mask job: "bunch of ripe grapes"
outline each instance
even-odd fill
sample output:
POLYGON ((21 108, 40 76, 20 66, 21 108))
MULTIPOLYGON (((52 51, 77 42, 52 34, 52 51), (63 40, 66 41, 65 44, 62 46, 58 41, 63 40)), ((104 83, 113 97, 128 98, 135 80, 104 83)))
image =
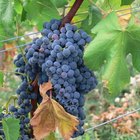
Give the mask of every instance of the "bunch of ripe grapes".
MULTIPOLYGON (((29 140, 31 137, 30 133, 31 133, 29 113, 30 113, 33 107, 30 100, 37 100, 37 103, 40 104, 42 100, 40 94, 35 91, 32 83, 36 80, 38 86, 49 81, 52 83, 53 87, 52 94, 52 98, 56 100, 60 104, 62 105, 65 111, 77 117, 79 121, 79 125, 77 126, 78 130, 73 134, 73 138, 84 134, 84 130, 83 128, 85 116, 83 108, 85 100, 84 95, 93 89, 94 89, 97 84, 97 81, 93 73, 84 65, 83 56, 84 51, 85 47, 91 40, 90 36, 85 32, 83 30, 79 29, 74 25, 67 23, 62 27, 60 28, 61 20, 52 19, 50 22, 46 22, 43 24, 42 37, 34 39, 24 50, 21 54, 18 54, 17 58, 13 61, 17 68, 15 74, 21 78, 22 82, 17 90, 18 99, 17 104, 18 102, 18 107, 12 106, 9 107, 9 110, 13 116, 20 119, 20 136, 19 140, 29 140)), ((0 118, 7 117, 9 117, 3 113, 0 118)), ((4 133, 0 131, 0 134, 4 137, 4 133)))

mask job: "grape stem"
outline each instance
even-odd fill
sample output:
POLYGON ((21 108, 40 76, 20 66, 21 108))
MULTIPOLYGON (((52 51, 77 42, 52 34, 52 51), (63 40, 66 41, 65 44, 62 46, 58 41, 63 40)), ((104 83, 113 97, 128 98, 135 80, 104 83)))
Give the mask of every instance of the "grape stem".
POLYGON ((19 99, 16 97, 18 96, 12 95, 8 100, 4 107, 5 107, 6 111, 6 114, 8 114, 9 110, 8 112, 9 105, 12 99, 13 101, 14 99, 14 106, 15 104, 15 100, 19 99))
POLYGON ((73 18, 75 15, 77 11, 81 5, 84 0, 75 0, 75 1, 72 7, 68 13, 62 20, 60 28, 64 26, 66 22, 67 23, 70 23, 73 18))
MULTIPOLYGON (((36 109, 37 109, 37 100, 36 99, 32 99, 31 102, 33 108, 32 109, 30 113, 31 117, 32 118, 36 109)), ((38 81, 38 74, 35 79, 32 83, 33 89, 34 87, 34 91, 36 94, 39 93, 39 88, 37 83, 38 81)))
MULTIPOLYGON (((33 108, 32 109, 30 113, 31 119, 34 115, 34 113, 37 108, 37 99, 32 99, 31 102, 33 108)), ((39 87, 37 83, 38 81, 38 74, 35 79, 32 83, 33 89, 34 87, 34 91, 37 95, 39 92, 39 87)), ((31 133, 30 133, 32 138, 34 138, 32 126, 31 129, 31 133)))

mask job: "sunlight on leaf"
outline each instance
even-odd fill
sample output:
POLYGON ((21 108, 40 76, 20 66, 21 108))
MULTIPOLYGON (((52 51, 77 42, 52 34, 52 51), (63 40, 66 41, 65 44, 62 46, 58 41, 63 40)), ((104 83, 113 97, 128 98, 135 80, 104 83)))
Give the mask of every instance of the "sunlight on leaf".
POLYGON ((0 0, 0 18, 1 20, 0 21, 5 23, 9 23, 12 22, 13 14, 13 4, 11 0, 0 0))

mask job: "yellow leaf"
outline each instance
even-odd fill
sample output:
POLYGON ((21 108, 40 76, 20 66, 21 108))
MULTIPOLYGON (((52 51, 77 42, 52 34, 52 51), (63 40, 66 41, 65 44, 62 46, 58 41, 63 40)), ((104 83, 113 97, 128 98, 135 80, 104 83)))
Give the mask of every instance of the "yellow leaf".
POLYGON ((40 86, 40 91, 43 96, 43 100, 42 102, 37 109, 34 114, 34 116, 31 120, 31 124, 33 128, 35 138, 37 139, 35 140, 40 140, 44 138, 50 134, 52 132, 54 132, 57 127, 62 136, 65 140, 69 140, 70 138, 77 129, 76 127, 79 123, 79 122, 76 117, 66 112, 62 106, 57 102, 53 99, 48 97, 46 94, 46 90, 48 90, 48 88, 46 88, 45 84, 40 86))
POLYGON ((54 114, 56 117, 56 123, 59 130, 59 131, 65 140, 71 139, 70 138, 74 132, 75 131, 77 130, 76 126, 80 123, 79 122, 76 118, 76 117, 66 112, 64 109, 59 103, 52 99, 52 103, 54 108, 54 114))

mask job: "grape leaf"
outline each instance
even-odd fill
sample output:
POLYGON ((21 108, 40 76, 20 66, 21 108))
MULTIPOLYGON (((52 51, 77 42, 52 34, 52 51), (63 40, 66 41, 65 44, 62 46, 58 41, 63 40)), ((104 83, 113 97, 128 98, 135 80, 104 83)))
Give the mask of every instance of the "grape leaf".
MULTIPOLYGON (((76 17, 75 15, 72 21, 77 22, 77 20, 79 25, 81 22, 79 22, 87 18, 88 14, 88 8, 91 3, 87 0, 84 0, 81 5, 77 12, 76 13, 76 17)), ((69 3, 70 7, 66 9, 66 12, 68 12, 73 4, 74 4, 75 0, 71 0, 69 3)))
POLYGON ((40 94, 43 98, 44 97, 46 96, 46 92, 52 89, 52 85, 50 81, 46 82, 48 83, 42 83, 44 84, 40 85, 40 94))
POLYGON ((23 7, 21 2, 17 0, 14 0, 14 8, 17 14, 22 14, 23 7))
POLYGON ((0 112, 1 114, 3 110, 0 106, 0 112))
POLYGON ((0 19, 2 20, 0 20, 2 23, 6 23, 7 24, 12 22, 13 16, 13 2, 10 0, 0 0, 0 19))
POLYGON ((121 5, 129 5, 135 0, 122 0, 121 3, 121 5))
POLYGON ((51 0, 52 3, 58 8, 62 7, 68 4, 68 1, 66 0, 51 0))
POLYGON ((30 122, 33 128, 34 135, 37 140, 43 139, 44 138, 50 134, 52 132, 54 132, 57 127, 59 131, 64 139, 68 140, 77 129, 76 127, 79 123, 79 122, 76 117, 72 115, 67 113, 61 105, 53 99, 48 97, 46 93, 46 87, 44 86, 40 86, 40 91, 43 98, 43 100, 35 112, 33 117, 30 122))
POLYGON ((89 34, 91 33, 91 29, 102 19, 102 15, 101 10, 95 5, 93 5, 89 7, 89 13, 86 19, 82 21, 81 26, 81 28, 89 34))
POLYGON ((118 9, 121 5, 121 0, 105 0, 101 3, 103 4, 98 5, 104 10, 111 10, 114 9, 112 10, 118 9))
POLYGON ((60 18, 60 16, 56 8, 50 0, 32 0, 24 7, 26 12, 27 12, 27 17, 33 24, 38 26, 40 30, 42 27, 42 23, 46 21, 48 21, 54 18, 58 18, 56 19, 60 18))
POLYGON ((12 118, 4 118, 3 120, 2 118, 2 123, 4 131, 5 137, 6 135, 6 140, 18 140, 18 138, 20 135, 19 131, 20 129, 19 121, 20 122, 18 119, 12 118))
POLYGON ((0 86, 2 86, 4 81, 4 76, 2 72, 0 72, 0 86))
POLYGON ((57 140, 55 136, 55 133, 53 132, 51 132, 48 137, 47 137, 43 140, 57 140))
POLYGON ((106 85, 112 94, 111 96, 115 96, 123 89, 126 84, 128 84, 130 78, 130 74, 127 67, 126 57, 130 52, 132 55, 132 59, 134 67, 139 71, 140 71, 140 62, 139 64, 140 56, 140 45, 139 47, 140 41, 140 25, 135 24, 135 22, 133 18, 131 20, 127 26, 128 27, 122 27, 119 22, 118 18, 114 12, 110 13, 105 19, 98 23, 92 30, 96 35, 95 39, 92 41, 86 49, 84 55, 84 59, 87 66, 93 70, 99 70, 103 66, 102 78, 105 82, 106 85))

